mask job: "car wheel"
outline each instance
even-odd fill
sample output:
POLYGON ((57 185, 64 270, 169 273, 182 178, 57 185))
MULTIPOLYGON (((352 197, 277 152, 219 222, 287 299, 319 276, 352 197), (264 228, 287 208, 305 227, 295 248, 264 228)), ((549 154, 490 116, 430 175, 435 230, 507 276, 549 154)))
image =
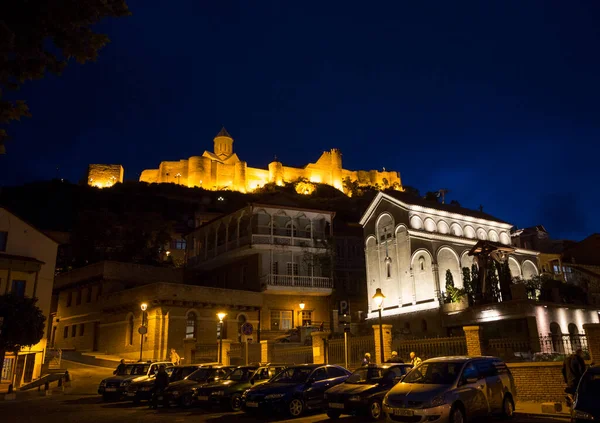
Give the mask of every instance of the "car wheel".
POLYGON ((505 395, 503 402, 502 409, 502 418, 506 419, 510 419, 514 417, 514 412, 515 408, 513 399, 508 395, 505 395))
POLYGON ((369 403, 369 416, 371 420, 377 420, 381 419, 383 415, 382 410, 381 402, 377 401, 378 400, 374 400, 369 403))
POLYGON ((336 410, 328 410, 327 412, 327 416, 331 419, 335 419, 333 420, 339 419, 340 415, 341 417, 341 412, 336 410))
POLYGON ((192 395, 184 395, 181 401, 181 403, 184 408, 188 408, 192 406, 193 404, 193 400, 192 395))
POLYGON ((292 399, 288 405, 288 409, 289 413, 292 417, 297 417, 301 416, 304 410, 304 404, 302 400, 301 399, 295 398, 296 399, 292 399))
POLYGON ((464 413, 461 407, 454 406, 451 411, 450 414, 449 423, 466 423, 466 421, 464 413))
POLYGON ((230 403, 230 407, 232 411, 240 411, 241 407, 241 395, 239 394, 234 394, 231 398, 230 403))

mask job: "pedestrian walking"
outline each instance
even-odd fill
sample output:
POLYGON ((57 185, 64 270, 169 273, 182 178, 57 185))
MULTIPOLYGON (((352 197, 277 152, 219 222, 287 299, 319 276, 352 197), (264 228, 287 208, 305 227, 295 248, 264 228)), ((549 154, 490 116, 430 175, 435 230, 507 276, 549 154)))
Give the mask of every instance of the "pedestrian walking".
POLYGON ((391 356, 386 362, 389 363, 403 363, 405 362, 401 359, 396 351, 392 351, 391 356))
POLYGON ((115 371, 114 370, 113 375, 125 375, 126 370, 126 366, 125 361, 126 360, 122 359, 121 360, 115 371))
POLYGON ((365 366, 369 365, 371 361, 371 357, 370 353, 365 353, 364 357, 362 361, 362 365, 365 366))
POLYGON ((181 364, 181 359, 179 355, 173 347, 170 351, 170 360, 173 364, 177 366, 181 364))
POLYGON ((567 395, 567 405, 571 407, 571 398, 575 393, 580 380, 585 370, 585 363, 582 350, 578 349, 575 353, 566 357, 563 363, 562 373, 564 381, 566 384, 565 392, 567 395))
MULTIPOLYGON (((165 369, 165 365, 160 365, 154 381, 154 390, 150 408, 157 408, 160 401, 164 401, 164 390, 168 387, 169 383, 169 376, 165 369)), ((167 405, 167 402, 164 403, 167 405)))
POLYGON ((411 361, 410 362, 413 366, 414 369, 422 363, 422 360, 417 356, 415 352, 410 352, 410 357, 411 361))

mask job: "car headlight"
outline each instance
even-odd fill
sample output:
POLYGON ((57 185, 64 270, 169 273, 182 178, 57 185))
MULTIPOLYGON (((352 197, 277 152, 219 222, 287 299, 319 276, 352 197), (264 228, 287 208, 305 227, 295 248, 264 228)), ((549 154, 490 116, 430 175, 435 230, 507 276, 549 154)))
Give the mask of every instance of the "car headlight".
POLYGON ((276 399, 284 397, 287 394, 283 393, 279 393, 275 394, 270 394, 265 396, 266 401, 267 400, 272 399, 276 399))
POLYGON ((248 393, 249 393, 250 389, 247 389, 243 392, 242 397, 244 399, 246 398, 248 393))
POLYGON ((222 390, 218 391, 214 391, 210 394, 212 395, 223 396, 225 392, 222 390))
POLYGON ((127 386, 132 382, 129 380, 124 380, 126 381, 122 381, 120 385, 120 386, 125 387, 123 386, 127 386))
POLYGON ((361 401, 361 397, 357 395, 356 395, 349 397, 349 401, 361 401))
POLYGON ((582 411, 576 410, 574 410, 573 414, 573 418, 575 419, 590 420, 594 420, 594 417, 590 414, 582 411))
POLYGON ((441 406, 447 404, 443 395, 439 395, 441 396, 437 396, 432 399, 429 405, 429 409, 430 408, 441 406))

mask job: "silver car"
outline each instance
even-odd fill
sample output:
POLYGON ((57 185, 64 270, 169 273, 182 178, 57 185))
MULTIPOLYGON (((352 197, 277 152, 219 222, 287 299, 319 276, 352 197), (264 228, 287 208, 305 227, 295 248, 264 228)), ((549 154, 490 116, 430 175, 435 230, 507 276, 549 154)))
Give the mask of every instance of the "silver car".
POLYGON ((383 401, 383 408, 388 422, 423 423, 463 423, 472 418, 497 414, 509 418, 513 416, 516 393, 513 377, 505 363, 495 357, 441 357, 424 361, 421 365, 414 369, 386 395, 383 401))

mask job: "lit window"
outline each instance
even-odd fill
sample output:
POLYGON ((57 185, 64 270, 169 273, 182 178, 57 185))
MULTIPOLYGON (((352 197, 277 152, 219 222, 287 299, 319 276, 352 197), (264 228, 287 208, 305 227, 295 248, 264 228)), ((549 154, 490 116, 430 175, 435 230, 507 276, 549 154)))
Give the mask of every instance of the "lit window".
POLYGON ((310 311, 302 311, 301 314, 302 322, 302 326, 310 326, 312 323, 312 312, 310 311))
POLYGON ((186 240, 184 239, 177 239, 172 242, 172 248, 178 250, 185 250, 186 248, 186 240))
POLYGON ((186 338, 195 338, 196 336, 196 328, 197 320, 196 315, 194 312, 190 312, 187 317, 186 326, 186 338))
POLYGON ((292 311, 271 311, 271 330, 288 330, 292 328, 292 311))

